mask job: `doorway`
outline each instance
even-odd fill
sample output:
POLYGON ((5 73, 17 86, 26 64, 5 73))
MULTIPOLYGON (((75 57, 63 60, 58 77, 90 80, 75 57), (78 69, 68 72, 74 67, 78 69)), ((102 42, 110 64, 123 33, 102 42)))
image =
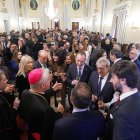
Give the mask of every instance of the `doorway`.
POLYGON ((79 22, 72 22, 72 30, 78 31, 79 29, 79 22))
POLYGON ((10 32, 10 24, 8 20, 4 20, 4 22, 5 32, 9 34, 10 32))
POLYGON ((60 20, 58 19, 54 19, 54 29, 58 28, 59 30, 60 26, 60 20))

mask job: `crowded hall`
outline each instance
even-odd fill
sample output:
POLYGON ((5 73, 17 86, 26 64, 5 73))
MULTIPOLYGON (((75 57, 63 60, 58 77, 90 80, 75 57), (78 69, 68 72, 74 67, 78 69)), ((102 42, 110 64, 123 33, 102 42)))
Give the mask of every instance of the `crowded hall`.
POLYGON ((139 18, 140 8, 140 0, 0 0, 0 140, 140 140, 140 48, 140 22, 139 18))

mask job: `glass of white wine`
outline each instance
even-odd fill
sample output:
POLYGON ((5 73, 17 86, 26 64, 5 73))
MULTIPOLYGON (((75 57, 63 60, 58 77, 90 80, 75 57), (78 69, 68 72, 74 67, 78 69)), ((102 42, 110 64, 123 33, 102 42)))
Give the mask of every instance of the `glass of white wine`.
POLYGON ((61 103, 62 99, 60 94, 56 94, 56 100, 58 104, 61 103))
POLYGON ((99 96, 98 98, 98 102, 99 112, 100 110, 103 114, 105 111, 105 106, 103 100, 103 96, 99 96))
POLYGON ((77 75, 76 78, 77 81, 80 81, 80 76, 77 75))
POLYGON ((15 98, 19 98, 19 93, 18 88, 14 88, 14 96, 15 98))

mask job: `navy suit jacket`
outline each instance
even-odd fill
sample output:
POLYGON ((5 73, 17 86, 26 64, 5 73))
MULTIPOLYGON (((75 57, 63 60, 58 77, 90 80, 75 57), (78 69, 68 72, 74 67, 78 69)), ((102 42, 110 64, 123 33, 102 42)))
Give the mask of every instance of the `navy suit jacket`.
POLYGON ((112 107, 108 116, 108 127, 105 134, 105 140, 140 140, 140 93, 138 92, 124 99, 117 104, 112 107))
POLYGON ((54 134, 53 139, 56 140, 97 140, 97 138, 103 134, 105 126, 105 122, 103 116, 101 112, 97 111, 89 112, 91 111, 85 111, 81 112, 77 112, 70 115, 66 117, 59 119, 55 124, 54 130, 54 134))
POLYGON ((99 75, 97 71, 93 71, 95 72, 92 72, 89 80, 89 86, 90 86, 92 91, 94 95, 99 96, 103 96, 104 103, 110 102, 112 100, 114 92, 115 92, 113 86, 111 82, 109 82, 111 78, 111 76, 109 73, 108 78, 102 90, 100 95, 97 94, 98 89, 98 85, 99 75))
MULTIPOLYGON (((69 67, 67 74, 67 81, 68 87, 69 87, 73 88, 73 84, 72 86, 71 83, 75 78, 76 80, 77 72, 77 65, 75 64, 71 64, 69 67)), ((81 77, 80 82, 83 82, 88 83, 90 75, 93 70, 93 68, 89 66, 86 64, 85 64, 83 72, 81 77)))

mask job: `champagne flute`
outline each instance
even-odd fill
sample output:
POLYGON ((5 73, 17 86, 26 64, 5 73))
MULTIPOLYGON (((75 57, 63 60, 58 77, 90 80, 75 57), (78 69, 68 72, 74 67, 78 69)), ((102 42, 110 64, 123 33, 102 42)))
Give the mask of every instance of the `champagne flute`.
POLYGON ((100 110, 103 114, 105 112, 105 108, 103 100, 103 96, 99 96, 98 98, 98 102, 99 112, 100 110))
POLYGON ((14 96, 15 98, 19 98, 19 93, 18 88, 15 88, 14 91, 14 96))
POLYGON ((80 80, 80 76, 77 75, 76 78, 77 82, 78 81, 80 80))
POLYGON ((62 99, 60 94, 56 94, 56 100, 58 104, 61 103, 62 99))

